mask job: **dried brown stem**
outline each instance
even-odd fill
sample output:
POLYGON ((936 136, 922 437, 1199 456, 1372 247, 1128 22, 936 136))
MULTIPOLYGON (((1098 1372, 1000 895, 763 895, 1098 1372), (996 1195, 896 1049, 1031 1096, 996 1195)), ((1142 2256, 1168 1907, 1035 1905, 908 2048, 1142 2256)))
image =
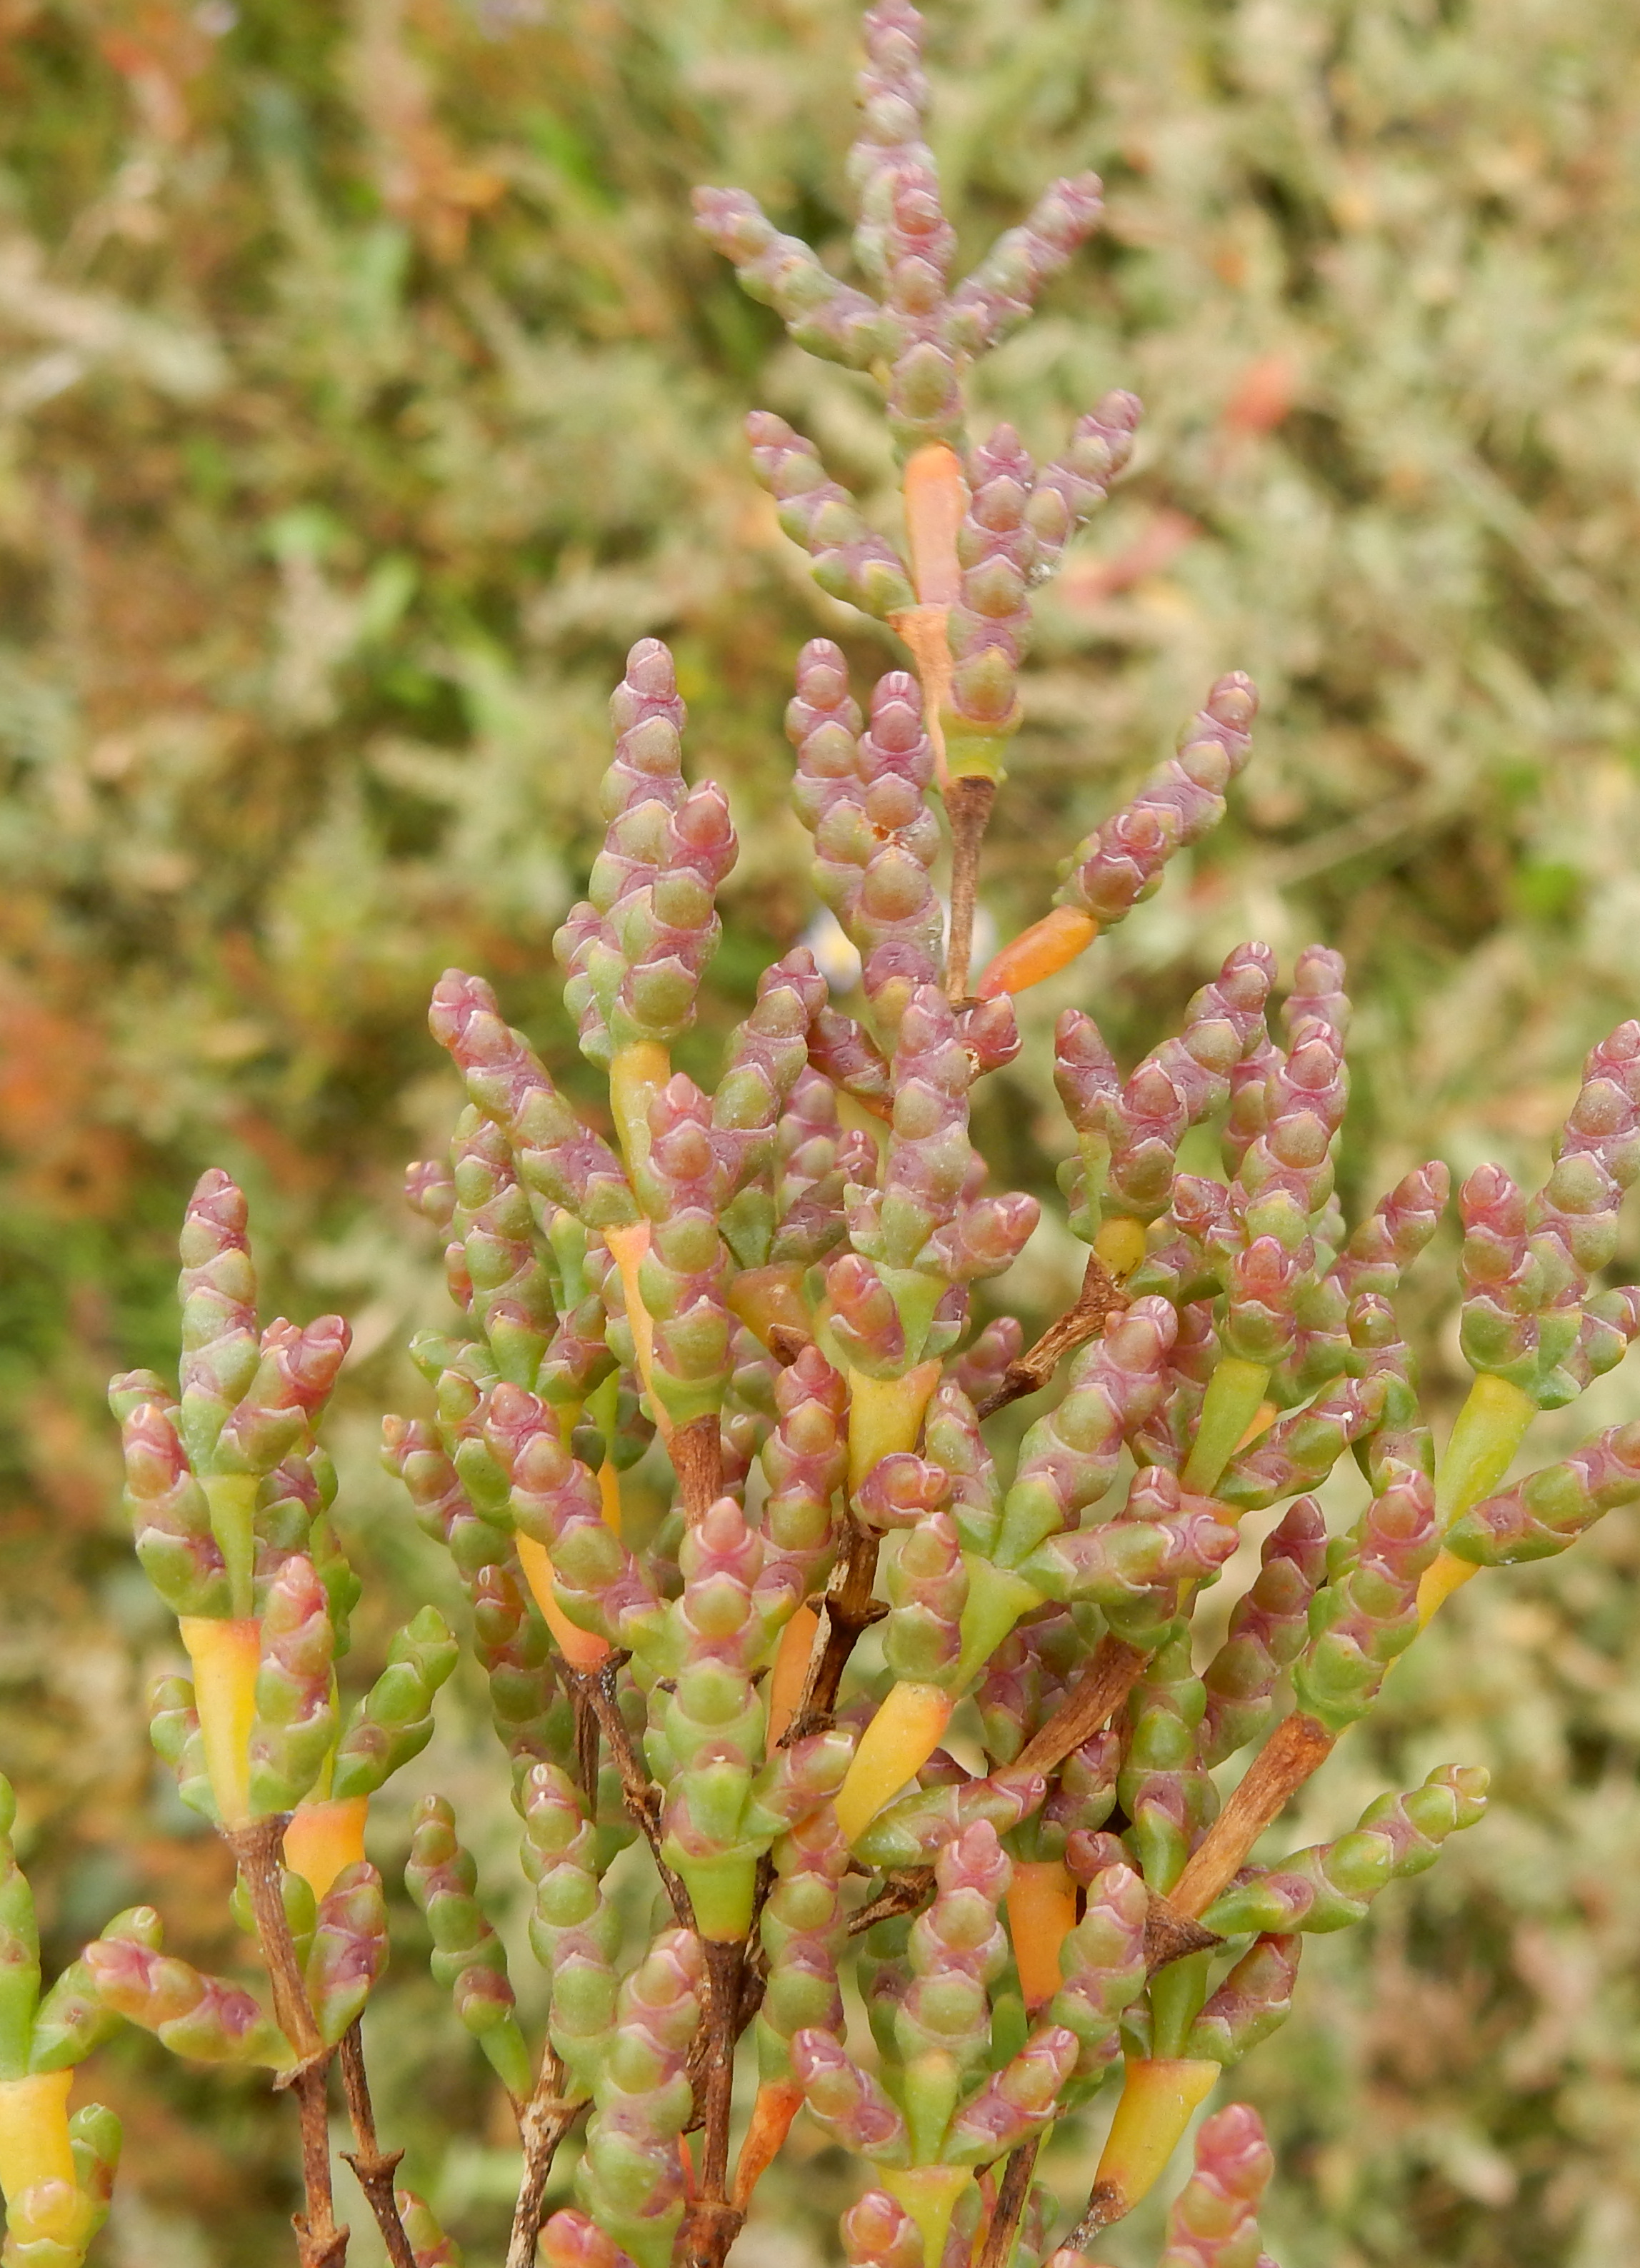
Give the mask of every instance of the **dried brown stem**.
POLYGON ((1009 2154, 988 2228, 974 2268, 1007 2268, 1029 2196, 1042 2137, 1038 2134, 1009 2154))
POLYGON ((677 1430, 670 1439, 669 1454, 678 1482, 685 1520, 691 1527, 702 1519, 722 1491, 722 1454, 720 1420, 711 1413, 677 1430))
POLYGON ((967 998, 980 848, 996 798, 996 782, 972 775, 952 778, 945 789, 945 803, 952 844, 950 917, 947 954, 947 994, 955 1005, 967 998))
POLYGON ((284 1905, 281 1883, 285 1815, 276 1815, 222 1831, 240 1866, 271 1985, 277 2018, 299 2059, 288 2083, 299 2103, 306 2211, 293 2218, 302 2268, 337 2268, 345 2257, 349 2231, 336 2222, 329 2134, 327 2075, 329 2059, 310 2005, 284 1905))
POLYGON ((543 2210, 544 2192, 557 2150, 587 2106, 586 2102, 566 2102, 562 2097, 565 2072, 557 2057, 550 2055, 536 2089, 520 2112, 519 2124, 523 2152, 523 2174, 506 2255, 506 2268, 533 2268, 543 2210))
POLYGON ((364 2057, 360 2020, 355 2020, 342 2039, 338 2057, 348 2112, 356 2146, 354 2152, 342 2154, 356 2176, 374 2216, 393 2268, 416 2268, 416 2260, 397 2206, 393 2176, 404 2154, 401 2150, 384 2154, 380 2150, 364 2057))
POLYGON ((691 2202, 681 2234, 682 2259, 689 2268, 721 2268, 745 2220, 745 2211, 726 2201, 700 2197, 691 2202))
POLYGON ((810 1336, 794 1326, 776 1323, 770 1328, 766 1336, 770 1351, 783 1366, 790 1366, 812 1342, 810 1336))
POLYGON ((742 2223, 744 2213, 728 2199, 728 2155, 735 2050, 741 2023, 745 1947, 739 1941, 706 1940, 704 1944, 709 1984, 703 2058, 699 2075, 701 2123, 703 2132, 699 2193, 692 2202, 683 2231, 683 2255, 690 2268, 720 2268, 742 2223))
POLYGON ((1148 1976, 1187 1955, 1212 1949, 1224 1942, 1218 1934, 1176 1911, 1168 1899, 1152 1891, 1144 1930, 1144 1951, 1148 1976))
POLYGON ((783 1746, 829 1725, 846 1663, 861 1634, 888 1612, 886 1606, 872 1598, 880 1538, 846 1517, 844 1555, 833 1572, 821 1610, 805 1688, 782 1742, 783 1746))
POLYGON ((574 1727, 574 1744, 577 1778, 582 1793, 587 1800, 589 1816, 595 1816, 597 1808, 601 1725, 596 1711, 585 1691, 578 1688, 571 1692, 574 1727))
POLYGON ((637 1757, 616 1698, 616 1680, 619 1667, 629 1656, 614 1653, 595 1670, 581 1672, 565 1665, 560 1673, 573 1696, 583 1696, 593 1711, 618 1773, 626 1809, 648 1842, 658 1871, 679 1925, 691 1930, 695 1926, 692 1905, 684 1885, 662 1856, 659 1817, 661 1806, 661 1795, 637 1757))
POLYGON ((1278 1725, 1193 1856, 1168 1899, 1176 1915, 1197 1919, 1233 1881, 1260 1837, 1331 1751, 1335 1741, 1315 1719, 1296 1712, 1278 1725))
POLYGON ((1132 1692, 1149 1658, 1144 1653, 1108 1634, 1101 1639, 1089 1666, 1064 1701, 1029 1742, 1015 1761, 1014 1769, 1045 1773, 1053 1771, 1102 1727, 1132 1692))
POLYGON ((1121 1292, 1097 1254, 1090 1254, 1075 1304, 1054 1322, 1030 1350, 1009 1365, 997 1388, 979 1405, 977 1415, 982 1419, 1047 1385, 1061 1359, 1074 1349, 1101 1335, 1111 1314, 1124 1307, 1121 1292))
POLYGON ((1083 2214, 1052 2257, 1055 2258, 1064 2252, 1082 2253, 1096 2235, 1124 2217, 1125 2210, 1118 2185, 1112 2182, 1095 2183, 1083 2214))
POLYGON ((879 1922, 916 1911, 931 1898, 935 1886, 933 1867, 920 1867, 891 1872, 881 1894, 850 1917, 847 1927, 849 1936, 861 1934, 879 1922))

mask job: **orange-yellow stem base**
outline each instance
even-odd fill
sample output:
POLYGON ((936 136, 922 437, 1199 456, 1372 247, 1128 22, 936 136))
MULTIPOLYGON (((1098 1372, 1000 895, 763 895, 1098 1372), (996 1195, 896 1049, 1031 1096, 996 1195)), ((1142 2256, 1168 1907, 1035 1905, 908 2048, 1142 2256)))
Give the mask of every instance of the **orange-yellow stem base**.
POLYGON ((515 1539, 520 1563, 539 1609, 566 1660, 578 1669, 587 1670, 601 1667, 611 1651, 605 1639, 574 1624, 565 1613, 556 1599, 553 1573, 549 1554, 540 1542, 520 1534, 515 1539))
POLYGON ((1028 2009, 1034 2010, 1052 1998, 1060 1986, 1060 1950, 1075 1923, 1076 1886, 1063 1861, 1016 1861, 1006 1901, 1009 1930, 1022 1993, 1028 2009))
POLYGON ((1017 994, 1059 973, 1090 946, 1099 933, 1098 922, 1072 908, 1057 907, 1006 945, 991 961, 975 987, 977 997, 986 999, 1002 993, 1017 994))
POLYGON ((894 1687, 865 1730, 836 1800, 836 1821, 846 1840, 852 1844, 878 1812, 915 1777, 941 1742, 953 1711, 954 1698, 943 1688, 903 1680, 894 1687))
POLYGON ((302 1803, 292 1815, 284 1834, 284 1861, 288 1870, 305 1877, 319 1899, 327 1894, 341 1873, 365 1858, 364 1838, 369 1797, 362 1796, 302 1803))

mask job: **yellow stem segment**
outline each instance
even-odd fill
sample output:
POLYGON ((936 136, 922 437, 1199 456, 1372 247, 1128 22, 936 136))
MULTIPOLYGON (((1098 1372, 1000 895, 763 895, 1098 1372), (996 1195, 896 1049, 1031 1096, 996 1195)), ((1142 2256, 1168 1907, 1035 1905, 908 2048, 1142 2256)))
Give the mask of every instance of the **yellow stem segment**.
POLYGON ((899 2169, 880 2168, 875 2170, 882 2187, 902 2205, 918 2229, 923 2242, 925 2268, 940 2268, 955 2208, 974 2176, 969 2169, 938 2164, 899 2169))
POLYGON ((548 1551, 536 1541, 520 1533, 514 1537, 519 1560, 538 1608, 566 1660, 578 1670, 598 1668, 607 1659, 611 1649, 603 1638, 571 1622, 556 1600, 553 1572, 548 1551))
POLYGON ((1022 1993, 1028 2010, 1035 2010, 1056 1993, 1061 1984, 1060 1958, 1062 1947, 1075 1924, 1076 1885, 1063 1861, 1015 1861, 1012 1881, 1006 1899, 1008 1926, 1022 1993))
POLYGON ((650 1404, 651 1413, 664 1444, 671 1440, 672 1422, 659 1397, 653 1391, 654 1324, 639 1288, 639 1271, 650 1241, 650 1225, 647 1219, 604 1230, 604 1241, 617 1264, 622 1285, 639 1373, 650 1404))
POLYGON ((260 1658, 260 1623, 256 1620, 180 1616, 178 1630, 193 1664, 195 1697, 210 1784, 224 1825, 232 1829, 247 1824, 250 1817, 248 1742, 255 1712, 255 1686, 260 1658))
POLYGON ((609 1078, 610 1106, 627 1169, 631 1174, 646 1159, 650 1146, 649 1114, 650 1105, 672 1076, 669 1050, 657 1042, 638 1042, 617 1050, 612 1058, 609 1078))
POLYGON ((612 1459, 605 1458, 598 1475, 602 1516, 605 1523, 617 1536, 621 1535, 623 1524, 623 1509, 619 1472, 612 1459))
POLYGON ((1099 924, 1094 918, 1069 907, 1057 907, 1004 946, 986 968, 974 990, 978 998, 987 998, 1004 993, 1015 995, 1059 973, 1088 948, 1099 934, 1099 924))
POLYGON ((306 1878, 318 1899, 326 1896, 341 1873, 366 1858, 364 1837, 368 1809, 368 1796, 303 1802, 292 1815, 284 1835, 284 1862, 287 1869, 306 1878))
POLYGON ((852 1844, 880 1810, 912 1779, 941 1742, 954 1709, 954 1697, 943 1688, 904 1679, 896 1684, 865 1729, 836 1800, 836 1819, 845 1839, 852 1844))
MULTIPOLYGON (((1519 1388, 1489 1373, 1477 1376, 1437 1468, 1435 1511, 1443 1533, 1499 1486, 1518 1451, 1539 1406, 1519 1388)), ((1442 1549, 1421 1580, 1418 1596, 1420 1628, 1425 1626, 1446 1599, 1480 1571, 1478 1566, 1442 1549)))
POLYGON ((929 1401, 938 1382, 942 1366, 938 1359, 920 1365, 897 1379, 877 1380, 851 1368, 848 1373, 850 1397, 848 1453, 848 1484, 851 1495, 856 1492, 882 1457, 914 1448, 929 1401))
POLYGON ((769 1682, 766 1749, 772 1756, 791 1723, 806 1683, 818 1621, 816 1612, 804 1605, 797 1609, 781 1632, 769 1682))
POLYGON ((767 1345, 771 1330, 780 1326, 811 1336, 814 1323, 802 1294, 803 1267, 796 1263, 781 1263, 741 1272, 729 1285, 724 1296, 731 1312, 767 1345))
POLYGON ((0 2191, 11 2207, 26 2191, 41 2182, 60 2181, 76 2187, 75 2168, 68 2135, 68 2101, 74 2073, 66 2070, 0 2081, 0 2191))
POLYGON ((1127 2062, 1124 2088, 1097 2169, 1095 2187, 1108 2185, 1114 2191, 1122 2213, 1131 2211, 1149 2192, 1166 2168, 1195 2110, 1204 2102, 1222 2073, 1218 2063, 1204 2059, 1158 2058, 1127 2062))
POLYGON ((1110 1274, 1119 1283, 1135 1269, 1145 1256, 1146 1235, 1143 1225, 1131 1216, 1113 1215, 1102 1221, 1094 1241, 1093 1251, 1110 1274))

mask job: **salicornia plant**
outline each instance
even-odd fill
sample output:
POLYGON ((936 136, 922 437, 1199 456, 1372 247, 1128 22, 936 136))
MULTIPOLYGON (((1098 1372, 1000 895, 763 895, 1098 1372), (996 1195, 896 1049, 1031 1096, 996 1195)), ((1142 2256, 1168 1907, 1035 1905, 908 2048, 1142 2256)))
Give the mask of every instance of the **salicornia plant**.
MULTIPOLYGON (((448 971, 431 1018, 467 1092, 447 1160, 411 1167, 411 1200, 440 1232, 461 1329, 415 1342, 425 1412, 386 1421, 385 1454, 421 1527, 449 1549, 509 1768, 549 2003, 545 2040, 527 2038, 452 1804, 428 1795, 415 1812, 405 1881, 432 1933, 433 1969, 513 2103, 523 2169, 506 2268, 717 2268, 799 2115, 863 2162, 840 2242, 858 2268, 1005 2268, 1018 2255, 1068 2267, 1149 2191, 1218 2080, 1289 2012, 1304 1933, 1343 1928, 1482 1812, 1485 1775, 1454 1764, 1375 1801, 1347 1833, 1260 1865, 1253 1850, 1444 1598, 1476 1568, 1553 1554, 1640 1487, 1640 1424, 1504 1488, 1533 1415, 1571 1401, 1640 1332, 1640 1296, 1597 1287, 1640 1156, 1640 1025, 1596 1049, 1541 1190, 1483 1167, 1461 1188, 1463 1336, 1474 1387, 1438 1458, 1396 1296, 1449 1204, 1445 1168, 1422 1167, 1352 1226, 1334 1191, 1348 1008, 1339 956, 1312 946, 1282 981, 1268 947, 1238 946, 1169 1039, 1124 1077, 1089 1012, 1067 1009, 1054 1036, 1068 1225, 1090 1248, 1080 1298, 1031 1348, 1006 1313, 978 1327, 972 1287, 1007 1271, 1038 1221, 1034 1198, 994 1189, 969 1137, 971 1095, 1018 1052, 1013 996, 1072 965, 1222 815, 1255 718, 1249 681, 1221 677, 1158 770, 1070 856, 1051 908, 974 974, 975 877, 1018 701, 1031 597, 1128 459, 1140 405, 1113 393, 1040 468, 1009 427, 967 435, 963 381, 1098 224, 1097 181, 1061 180, 960 284, 923 124, 918 15, 892 0, 867 14, 856 290, 732 189, 700 193, 699 224, 802 344, 877 381, 903 463, 904 548, 874 527, 785 422, 751 418, 752 462, 824 589, 890 624, 910 657, 859 702, 837 645, 802 652, 787 723, 819 895, 860 955, 858 993, 840 1005, 802 945, 769 968, 710 1094, 671 1066, 720 932, 713 899, 737 852, 722 792, 684 775, 683 706, 665 647, 640 642, 615 694, 604 848, 557 942, 583 1052, 609 1080, 599 1125, 573 1109, 481 977, 448 971), (1044 2138, 1106 2096, 1109 2131, 1089 2198, 1056 2201, 1032 2177, 1044 2138), (1194 1653, 1195 1606, 1237 1550, 1242 1519, 1280 1510, 1216 1651, 1194 1653), (632 1845, 658 1893, 648 1935, 608 1876, 632 1845), (546 2213, 553 2154, 579 2129, 576 2204, 546 2213), (1223 1178, 1180 1170, 1192 1129, 1219 1130, 1223 1178), (1012 1454, 992 1420, 1027 1397, 1038 1410, 1012 1454), (853 1944, 869 2037, 844 2018, 853 1944)), ((376 2139, 360 2021, 387 1960, 387 1903, 364 1846, 369 1801, 424 1745, 459 1642, 430 1607, 402 1631, 374 1687, 349 1699, 336 1675, 358 1589, 330 1517, 336 1484, 316 1429, 349 1340, 339 1320, 259 1325, 241 1193, 207 1173, 184 1223, 181 1377, 116 1380, 137 1549, 193 1666, 155 1694, 153 1742, 238 1859, 237 1904, 267 1966, 268 2000, 165 1954, 151 1909, 119 1915, 43 1998, 28 1890, 7 1849, 0 1887, 0 2163, 14 2268, 75 2268, 106 2211, 119 2143, 109 2113, 68 2110, 67 2072, 127 2018, 186 2058, 265 2066, 300 2112, 303 2268, 342 2260, 329 2140, 330 2066, 338 2065, 356 2169, 395 2268, 460 2257, 376 2139)), ((1268 2154, 1254 2113, 1234 2102, 1206 2121, 1167 2235, 1164 2268, 1253 2268, 1268 2154)))

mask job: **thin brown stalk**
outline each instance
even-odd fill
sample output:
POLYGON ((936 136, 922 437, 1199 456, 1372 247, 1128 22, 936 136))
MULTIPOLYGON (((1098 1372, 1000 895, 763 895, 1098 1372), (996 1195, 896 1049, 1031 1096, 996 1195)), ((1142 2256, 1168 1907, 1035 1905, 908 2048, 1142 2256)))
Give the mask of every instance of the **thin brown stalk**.
POLYGON ((872 1597, 880 1538, 846 1518, 844 1555, 833 1572, 821 1610, 804 1690, 780 1745, 785 1745, 829 1725, 846 1663, 860 1636, 889 1610, 872 1597))
POLYGON ((683 2231, 683 2255, 691 2268, 720 2268, 742 2222, 743 2212, 730 2202, 728 2156, 735 2051, 740 2028, 745 1950, 742 1941, 704 1941, 709 1985, 703 2057, 699 2069, 702 2153, 698 2193, 691 2203, 683 2231))
POLYGON ((576 1769, 580 1787, 587 1802, 589 1815, 595 1815, 598 1793, 601 1725, 597 1712, 586 1692, 579 1688, 572 1691, 576 1769))
POLYGON ((1029 2196, 1042 2137, 1038 2134, 1015 2150, 1008 2156, 994 2207, 974 2268, 1007 2268, 1029 2196))
POLYGON ((677 1430, 670 1439, 669 1453, 678 1483, 685 1520, 691 1527, 700 1521, 723 1491, 720 1421, 712 1413, 677 1430))
POLYGON ((1231 1882, 1260 1836, 1330 1753, 1335 1741, 1319 1722, 1297 1712, 1278 1725, 1193 1855, 1168 1897, 1174 1912, 1188 1919, 1199 1918, 1231 1882))
POLYGON ((1074 1349, 1101 1335, 1110 1316, 1124 1306, 1121 1292, 1097 1254, 1090 1254, 1075 1305, 1057 1319, 1029 1350, 1009 1365, 998 1386, 979 1406, 977 1414, 982 1419, 1047 1385, 1061 1359, 1074 1349))
POLYGON ((520 2110, 519 2122, 523 2154, 523 2174, 508 2242, 505 2268, 533 2268, 543 2211, 544 2193, 557 2149, 587 2105, 585 2101, 568 2102, 562 2098, 565 2073, 557 2057, 550 2055, 536 2091, 520 2110))
POLYGON ((616 1698, 616 1676, 626 1654, 614 1654, 595 1670, 581 1672, 565 1665, 560 1672, 573 1696, 583 1697, 594 1712, 619 1776, 626 1809, 648 1842, 658 1871, 679 1924, 687 1929, 695 1927, 692 1906, 685 1886, 662 1856, 660 1823, 661 1795, 637 1757, 616 1698))
POLYGON ((1088 1667, 1064 1701, 1021 1751, 1013 1768, 1045 1773, 1053 1771, 1104 1726, 1128 1697, 1148 1662, 1149 1655, 1108 1634, 1101 1639, 1088 1667))
POLYGON ((383 2154, 379 2145, 364 2056, 360 2020, 355 2020, 342 2039, 338 2058, 347 2108, 356 2145, 353 2152, 342 2154, 356 2176, 374 2216, 393 2268, 416 2268, 415 2257, 402 2220, 395 2193, 394 2175, 404 2154, 401 2150, 383 2154))
POLYGON ((284 1909, 281 1884, 284 1815, 277 1815, 222 1831, 240 1868, 272 1990, 276 2016, 299 2061, 287 2082, 298 2101, 302 2154, 305 2212, 293 2217, 302 2268, 337 2268, 345 2257, 349 2230, 336 2223, 329 2145, 327 2076, 329 2059, 310 2005, 284 1909))
POLYGON ((961 1004, 968 995, 980 849, 996 796, 996 782, 980 776, 965 776, 950 780, 944 792, 952 846, 950 917, 947 954, 947 994, 953 1004, 961 1004))
POLYGON ((1082 2253, 1097 2235, 1125 2216, 1119 2188, 1113 2182, 1095 2183, 1082 2215, 1056 2250, 1055 2257, 1066 2251, 1082 2253))
POLYGON ((883 1892, 850 1917, 847 1926, 849 1936, 861 1934, 881 1921, 919 1910, 931 1897, 935 1888, 934 1871, 930 1866, 896 1870, 889 1874, 883 1892))

